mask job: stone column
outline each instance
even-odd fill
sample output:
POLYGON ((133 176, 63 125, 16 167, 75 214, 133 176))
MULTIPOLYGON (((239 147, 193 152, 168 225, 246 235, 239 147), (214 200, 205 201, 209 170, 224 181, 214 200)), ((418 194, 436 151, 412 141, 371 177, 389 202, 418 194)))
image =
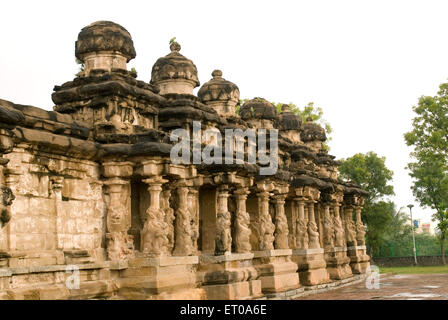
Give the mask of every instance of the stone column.
POLYGON ((251 231, 249 227, 250 220, 250 216, 246 210, 246 200, 249 193, 247 188, 241 188, 234 191, 234 195, 236 199, 236 206, 235 229, 235 238, 234 236, 235 249, 237 253, 251 253, 250 237, 251 231))
POLYGON ((311 249, 315 249, 320 248, 319 234, 318 229, 315 218, 314 210, 314 206, 315 202, 314 200, 307 202, 308 208, 308 215, 309 219, 308 224, 309 247, 311 249))
POLYGON ((323 204, 324 212, 324 247, 325 249, 329 249, 334 247, 334 226, 330 211, 330 203, 325 203, 323 204))
POLYGON ((184 256, 193 255, 194 251, 193 243, 192 239, 191 220, 190 213, 188 209, 188 195, 189 191, 187 186, 180 186, 177 188, 178 200, 178 207, 176 211, 175 228, 175 245, 173 254, 179 256, 184 256))
POLYGON ((338 247, 343 247, 346 245, 344 228, 342 224, 340 209, 340 204, 338 203, 333 203, 333 209, 334 215, 333 219, 334 223, 334 232, 335 246, 338 247))
POLYGON ((231 215, 228 209, 228 202, 229 194, 227 185, 223 185, 218 188, 218 205, 217 212, 216 227, 215 252, 216 255, 221 255, 226 254, 231 252, 232 241, 231 230, 231 215))
POLYGON ((296 223, 296 249, 308 249, 308 241, 309 243, 308 231, 305 214, 305 199, 303 198, 297 198, 293 200, 295 200, 297 204, 297 209, 298 213, 296 223))
POLYGON ((356 237, 357 245, 361 245, 361 246, 365 245, 365 234, 366 234, 363 222, 362 223, 361 214, 362 208, 361 206, 357 206, 355 207, 356 219, 356 237))
POLYGON ((347 245, 348 247, 357 245, 356 238, 356 228, 354 224, 352 216, 353 214, 353 207, 352 205, 348 205, 344 207, 346 234, 346 239, 347 245))
POLYGON ((198 249, 197 243, 199 236, 200 232, 199 227, 199 212, 198 197, 199 191, 193 187, 188 188, 189 191, 187 199, 188 199, 188 208, 190 216, 191 231, 193 252, 196 256, 198 249))
POLYGON ((63 243, 62 239, 63 229, 63 217, 60 216, 63 211, 61 207, 62 203, 62 190, 64 178, 61 176, 55 176, 50 178, 51 184, 51 188, 53 196, 54 201, 55 213, 55 245, 56 249, 63 249, 63 243))
POLYGON ((270 192, 261 192, 257 194, 258 199, 259 227, 259 250, 274 250, 274 239, 275 225, 273 224, 271 216, 269 212, 269 202, 270 192))
POLYGON ((168 244, 167 245, 167 253, 171 253, 174 247, 174 220, 175 222, 174 210, 173 210, 170 205, 171 191, 169 188, 162 191, 161 205, 161 209, 164 211, 165 217, 165 221, 167 225, 168 230, 167 231, 168 244))
POLYGON ((288 233, 289 233, 287 220, 284 207, 286 195, 278 195, 274 197, 275 207, 275 249, 289 249, 288 240, 288 233))
POLYGON ((163 183, 167 182, 167 180, 149 178, 142 181, 148 185, 148 191, 150 195, 150 203, 148 208, 145 213, 144 221, 144 225, 141 238, 142 240, 141 247, 143 252, 155 256, 160 256, 168 254, 168 242, 169 244, 168 235, 169 228, 165 218, 165 214, 163 210, 160 206, 160 197, 163 183))
POLYGON ((133 238, 127 233, 130 226, 130 213, 131 209, 130 196, 130 184, 128 180, 115 177, 103 182, 106 188, 106 192, 108 196, 107 205, 107 212, 106 225, 107 231, 106 235, 107 243, 107 255, 110 260, 122 260, 129 259, 134 257, 134 251, 133 238))

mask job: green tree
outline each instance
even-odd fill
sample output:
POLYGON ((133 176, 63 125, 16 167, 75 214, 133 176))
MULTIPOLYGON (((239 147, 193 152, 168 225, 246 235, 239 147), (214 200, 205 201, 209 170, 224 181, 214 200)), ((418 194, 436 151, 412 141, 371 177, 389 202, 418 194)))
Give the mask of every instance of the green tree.
POLYGON ((386 240, 390 225, 393 221, 396 212, 394 203, 385 198, 394 194, 393 186, 389 184, 393 176, 393 172, 386 167, 384 157, 379 157, 375 152, 369 152, 365 154, 359 153, 347 159, 342 159, 339 168, 340 178, 346 181, 350 181, 359 185, 370 194, 366 198, 362 216, 363 223, 366 225, 366 240, 370 248, 370 255, 372 258, 374 250, 378 249, 386 240))
POLYGON ((410 175, 413 179, 413 184, 411 188, 416 199, 424 207, 429 207, 435 211, 432 218, 437 224, 438 234, 440 241, 443 263, 446 264, 445 257, 445 243, 448 231, 448 166, 447 162, 448 156, 448 82, 440 85, 437 96, 420 96, 417 106, 413 106, 413 110, 416 114, 412 122, 413 126, 412 131, 406 133, 404 137, 407 145, 414 148, 410 155, 414 161, 410 162, 407 167, 410 171, 410 175))
POLYGON ((409 224, 410 218, 408 214, 400 209, 393 213, 391 221, 387 229, 386 238, 388 241, 392 241, 396 242, 411 235, 412 231, 412 226, 409 224))

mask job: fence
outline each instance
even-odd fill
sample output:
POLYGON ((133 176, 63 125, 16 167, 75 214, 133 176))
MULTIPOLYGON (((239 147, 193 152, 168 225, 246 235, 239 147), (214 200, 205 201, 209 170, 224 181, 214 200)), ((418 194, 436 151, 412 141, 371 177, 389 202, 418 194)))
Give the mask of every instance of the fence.
MULTIPOLYGON (((373 258, 384 258, 407 257, 413 257, 413 242, 411 237, 405 237, 398 241, 389 241, 377 248, 374 248, 373 253, 373 258)), ((416 246, 416 252, 417 256, 441 256, 442 254, 440 244, 433 236, 428 236, 420 235, 415 238, 416 246)), ((370 253, 370 248, 368 248, 368 252, 370 253)))

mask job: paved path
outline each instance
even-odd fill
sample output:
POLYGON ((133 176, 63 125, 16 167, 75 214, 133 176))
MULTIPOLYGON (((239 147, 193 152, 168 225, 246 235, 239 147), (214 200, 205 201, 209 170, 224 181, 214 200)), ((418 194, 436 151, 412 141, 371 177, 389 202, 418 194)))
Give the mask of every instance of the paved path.
POLYGON ((337 289, 328 291, 299 298, 299 300, 448 300, 448 274, 420 274, 398 275, 387 275, 381 274, 379 280, 379 289, 367 289, 365 281, 337 289))

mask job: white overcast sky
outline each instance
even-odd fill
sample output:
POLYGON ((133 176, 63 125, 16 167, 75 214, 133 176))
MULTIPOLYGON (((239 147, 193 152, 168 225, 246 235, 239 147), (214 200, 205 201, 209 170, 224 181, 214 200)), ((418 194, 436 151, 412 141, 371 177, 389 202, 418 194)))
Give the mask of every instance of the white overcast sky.
POLYGON ((414 202, 413 216, 429 222, 432 211, 418 207, 410 190, 411 179, 404 168, 409 160, 409 149, 404 143, 403 134, 411 128, 412 106, 416 104, 419 96, 436 94, 439 84, 448 79, 448 1, 261 1, 134 1, 130 0, 112 1, 42 1, 2 1, 0 7, 0 98, 23 104, 28 104, 51 110, 53 106, 51 95, 53 86, 71 80, 77 71, 74 55, 74 43, 81 28, 95 21, 108 20, 121 24, 132 34, 137 54, 137 58, 129 63, 129 68, 135 67, 141 80, 149 81, 152 66, 156 59, 169 53, 168 42, 174 35, 182 46, 181 53, 193 60, 198 68, 201 84, 209 80, 212 69, 221 68, 224 77, 239 85, 242 98, 263 97, 271 101, 297 104, 302 107, 311 101, 323 108, 325 117, 334 129, 331 152, 339 158, 348 157, 356 153, 372 151, 387 158, 386 165, 394 171, 395 202, 398 208, 414 202))

